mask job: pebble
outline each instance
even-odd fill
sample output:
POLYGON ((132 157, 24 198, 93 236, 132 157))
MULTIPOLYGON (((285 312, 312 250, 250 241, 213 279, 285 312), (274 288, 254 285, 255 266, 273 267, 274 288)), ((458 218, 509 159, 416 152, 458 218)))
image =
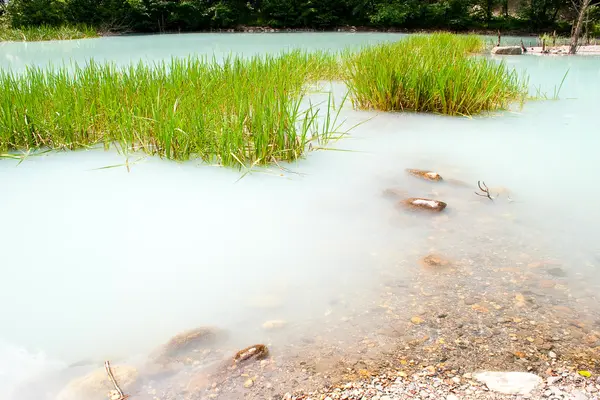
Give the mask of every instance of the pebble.
POLYGON ((254 383, 252 379, 249 379, 244 382, 244 386, 245 388, 249 388, 253 386, 253 382, 254 383))
POLYGON ((555 352, 551 351, 548 354, 548 356, 551 358, 556 358, 557 356, 557 354, 555 352))
POLYGON ((262 326, 264 330, 271 330, 280 329, 286 326, 287 322, 284 320, 270 320, 265 322, 264 322, 262 326))
POLYGON ((573 400, 587 400, 589 399, 587 395, 579 390, 576 390, 570 393, 570 399, 573 400))

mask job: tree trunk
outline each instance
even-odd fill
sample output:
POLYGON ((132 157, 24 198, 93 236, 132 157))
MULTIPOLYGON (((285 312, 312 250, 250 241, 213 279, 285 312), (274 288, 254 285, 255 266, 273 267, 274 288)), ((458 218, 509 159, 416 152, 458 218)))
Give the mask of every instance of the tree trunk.
POLYGON ((580 6, 578 11, 578 15, 576 23, 574 27, 569 50, 569 54, 576 54, 579 37, 581 33, 583 27, 585 16, 590 4, 591 0, 580 0, 580 6))

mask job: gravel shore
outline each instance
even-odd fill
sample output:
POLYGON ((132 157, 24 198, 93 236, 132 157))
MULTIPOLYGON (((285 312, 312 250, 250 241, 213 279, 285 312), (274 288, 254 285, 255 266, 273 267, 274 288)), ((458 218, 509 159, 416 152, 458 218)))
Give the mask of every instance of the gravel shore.
POLYGON ((476 378, 477 374, 470 373, 459 375, 451 371, 445 371, 425 370, 408 376, 401 372, 380 375, 368 381, 350 383, 327 390, 305 394, 297 394, 287 393, 280 398, 284 400, 361 400, 365 399, 380 400, 405 399, 443 399, 448 400, 473 399, 542 399, 561 400, 565 399, 582 400, 594 400, 599 398, 600 384, 600 378, 587 378, 574 371, 555 372, 544 380, 532 374, 526 374, 535 379, 539 379, 539 383, 531 390, 521 388, 522 383, 517 382, 505 381, 503 388, 504 393, 490 389, 486 384, 476 378))

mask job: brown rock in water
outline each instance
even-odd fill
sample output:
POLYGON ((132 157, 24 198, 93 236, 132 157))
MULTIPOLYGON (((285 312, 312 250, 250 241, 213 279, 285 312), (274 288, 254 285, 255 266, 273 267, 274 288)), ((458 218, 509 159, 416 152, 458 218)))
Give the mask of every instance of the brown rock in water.
POLYGON ((426 267, 443 267, 449 265, 450 262, 447 260, 438 255, 432 254, 426 256, 421 259, 421 264, 426 267))
POLYGON ((224 338, 225 332, 213 327, 200 327, 191 330, 185 331, 173 337, 155 353, 155 362, 162 364, 176 361, 180 361, 195 350, 202 348, 206 348, 214 345, 224 338))
POLYGON ((251 359, 260 360, 266 358, 269 354, 268 348, 262 344, 258 344, 246 348, 236 353, 233 359, 234 363, 238 364, 247 361, 251 359))
MULTIPOLYGON (((114 390, 114 386, 111 382, 104 367, 91 372, 87 375, 76 379, 68 383, 60 392, 57 396, 55 400, 87 400, 106 399, 108 393, 114 390)), ((136 384, 139 375, 136 368, 131 366, 124 365, 110 366, 114 377, 125 394, 136 384)))
POLYGON ((408 208, 413 209, 417 209, 430 211, 435 212, 440 212, 446 208, 447 204, 444 202, 436 200, 421 198, 411 198, 404 200, 400 203, 408 208))
POLYGON ((502 55, 522 55, 523 51, 521 47, 519 46, 497 46, 492 49, 491 54, 502 55))
POLYGON ((432 181, 442 181, 443 179, 438 173, 431 171, 415 169, 406 169, 406 172, 413 176, 427 180, 432 181))

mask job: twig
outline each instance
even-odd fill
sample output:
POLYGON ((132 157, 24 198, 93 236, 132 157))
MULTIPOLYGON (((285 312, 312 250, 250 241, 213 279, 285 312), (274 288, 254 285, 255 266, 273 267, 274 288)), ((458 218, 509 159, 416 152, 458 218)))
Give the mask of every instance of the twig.
POLYGON ((124 395, 117 382, 112 372, 109 361, 105 361, 105 369, 109 378, 113 385, 116 391, 120 397, 116 400, 124 400, 130 397, 129 395, 124 395))
POLYGON ((489 192, 489 189, 485 183, 486 182, 480 181, 478 181, 478 185, 479 189, 485 194, 482 194, 475 192, 475 194, 482 197, 486 197, 491 200, 492 200, 493 202, 494 198, 492 198, 489 192))

